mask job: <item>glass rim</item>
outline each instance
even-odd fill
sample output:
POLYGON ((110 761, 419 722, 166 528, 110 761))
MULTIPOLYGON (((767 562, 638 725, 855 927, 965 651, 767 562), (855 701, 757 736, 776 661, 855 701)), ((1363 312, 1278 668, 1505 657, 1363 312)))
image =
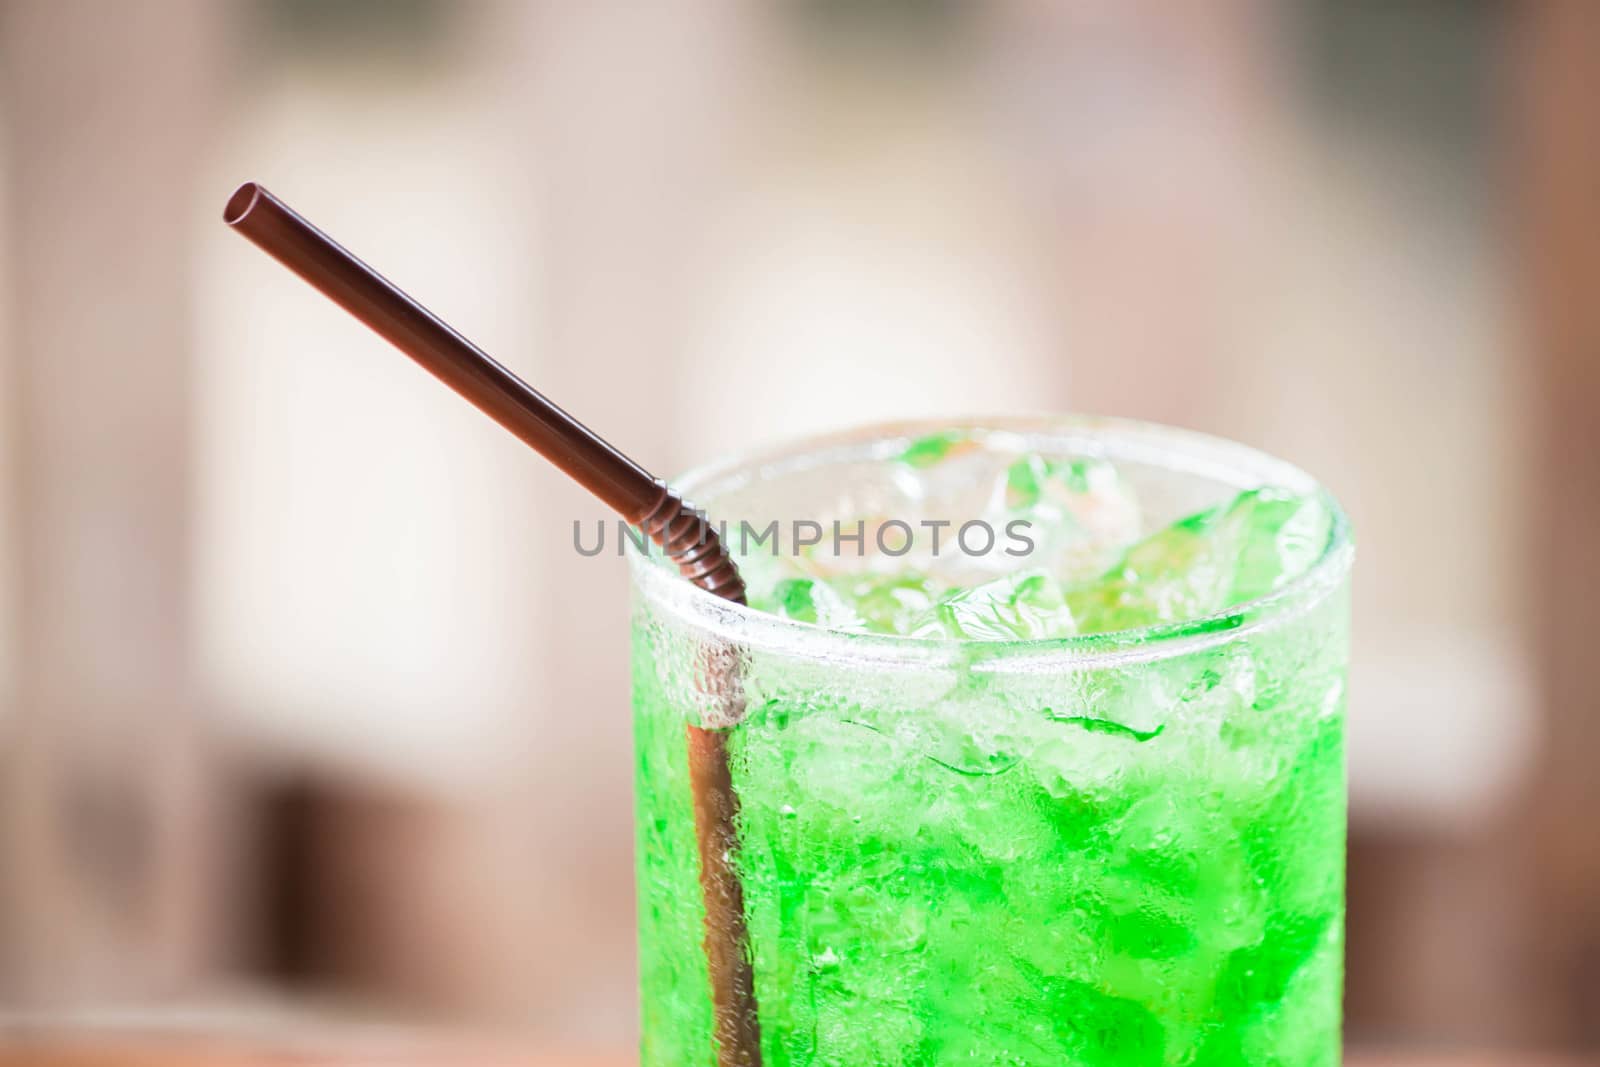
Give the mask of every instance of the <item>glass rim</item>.
POLYGON ((1011 672, 1051 672, 1143 663, 1191 653, 1282 624, 1317 606, 1338 588, 1353 563, 1354 541, 1347 515, 1332 494, 1302 469, 1249 446, 1204 433, 1134 419, 1071 415, 936 418, 883 422, 788 441, 692 468, 671 483, 685 498, 728 491, 746 483, 849 458, 889 458, 900 453, 913 439, 940 432, 1010 435, 1046 443, 1070 454, 1137 462, 1180 474, 1207 477, 1241 491, 1269 484, 1320 498, 1331 514, 1329 540, 1317 560, 1278 590, 1203 616, 1142 627, 1067 637, 970 640, 854 632, 783 617, 722 599, 684 580, 658 553, 645 554, 629 538, 626 549, 634 590, 656 609, 729 644, 800 657, 913 669, 954 665, 1011 672))

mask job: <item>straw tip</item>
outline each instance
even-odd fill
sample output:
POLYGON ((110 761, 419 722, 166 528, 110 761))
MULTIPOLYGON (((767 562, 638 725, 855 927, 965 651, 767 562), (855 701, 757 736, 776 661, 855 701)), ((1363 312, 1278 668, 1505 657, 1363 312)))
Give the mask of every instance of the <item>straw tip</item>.
POLYGON ((231 226, 243 221, 259 200, 264 191, 256 182, 244 182, 230 197, 224 209, 223 220, 226 224, 231 226))

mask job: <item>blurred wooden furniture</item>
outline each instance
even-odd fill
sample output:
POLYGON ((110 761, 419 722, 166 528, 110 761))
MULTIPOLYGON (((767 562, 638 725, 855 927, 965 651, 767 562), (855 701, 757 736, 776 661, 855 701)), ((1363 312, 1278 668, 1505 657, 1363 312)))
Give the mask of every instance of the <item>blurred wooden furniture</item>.
POLYGON ((1575 1048, 1600 1049, 1600 857, 1592 824, 1600 801, 1595 765, 1600 756, 1600 674, 1596 671, 1593 636, 1600 605, 1600 556, 1595 551, 1600 503, 1600 303, 1594 298, 1600 273, 1600 129, 1593 110, 1600 83, 1600 6, 1584 0, 1552 0, 1517 7, 1520 51, 1514 115, 1516 216, 1521 274, 1519 287, 1539 429, 1527 498, 1529 590, 1537 605, 1534 639, 1544 697, 1543 748, 1508 836, 1510 859, 1528 885, 1519 910, 1528 925, 1522 958, 1513 964, 1529 1008, 1528 1039, 1575 1048))
POLYGON ((0 508, 16 520, 7 567, 15 577, 14 693, 0 692, 8 726, 0 785, 0 1000, 26 1003, 64 996, 118 998, 159 987, 203 967, 217 894, 206 883, 206 770, 191 663, 191 376, 193 165, 219 126, 227 65, 227 5, 188 0, 143 6, 58 4, 44 0, 0 4, 0 98, 10 105, 0 137, 6 188, 0 249, 9 261, 0 330, 9 372, 0 391, 0 428, 12 466, 0 508))

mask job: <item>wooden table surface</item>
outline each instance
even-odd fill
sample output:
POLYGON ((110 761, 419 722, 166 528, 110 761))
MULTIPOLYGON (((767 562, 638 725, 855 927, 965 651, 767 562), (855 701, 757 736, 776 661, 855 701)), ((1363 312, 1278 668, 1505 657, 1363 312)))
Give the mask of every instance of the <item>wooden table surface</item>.
MULTIPOLYGON (((0 1067, 392 1067, 608 1067, 632 1067, 635 1061, 628 1055, 565 1054, 528 1048, 394 1040, 320 1050, 288 1043, 280 1047, 263 1043, 241 1044, 196 1038, 176 1039, 41 1036, 0 1038, 0 1067)), ((1563 1059, 1509 1053, 1452 1055, 1404 1053, 1358 1052, 1346 1056, 1345 1067, 1575 1067, 1594 1066, 1594 1060, 1563 1059)))
POLYGON ((145 1039, 37 1040, 9 1041, 0 1037, 0 1067, 635 1067, 633 1058, 625 1054, 601 1055, 470 1045, 446 1047, 432 1043, 410 1048, 407 1043, 394 1042, 375 1047, 354 1046, 322 1050, 291 1043, 282 1046, 195 1040, 166 1041, 145 1039))

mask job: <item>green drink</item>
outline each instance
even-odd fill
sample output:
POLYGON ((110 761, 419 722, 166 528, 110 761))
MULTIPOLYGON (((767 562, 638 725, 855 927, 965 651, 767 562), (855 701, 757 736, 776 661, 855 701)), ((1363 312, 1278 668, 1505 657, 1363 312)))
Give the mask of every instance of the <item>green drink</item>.
POLYGON ((644 1067, 716 1063, 684 726, 724 726, 740 809, 738 854, 766 1065, 1327 1065, 1339 1060, 1345 797, 1343 737, 1350 534, 1336 506, 1304 473, 1255 452, 1197 435, 1126 422, 1066 421, 871 430, 696 474, 679 484, 721 521, 750 586, 751 610, 716 600, 637 552, 633 659, 637 750, 638 865, 644 1067), (737 656, 739 692, 708 683, 708 649, 737 656))

